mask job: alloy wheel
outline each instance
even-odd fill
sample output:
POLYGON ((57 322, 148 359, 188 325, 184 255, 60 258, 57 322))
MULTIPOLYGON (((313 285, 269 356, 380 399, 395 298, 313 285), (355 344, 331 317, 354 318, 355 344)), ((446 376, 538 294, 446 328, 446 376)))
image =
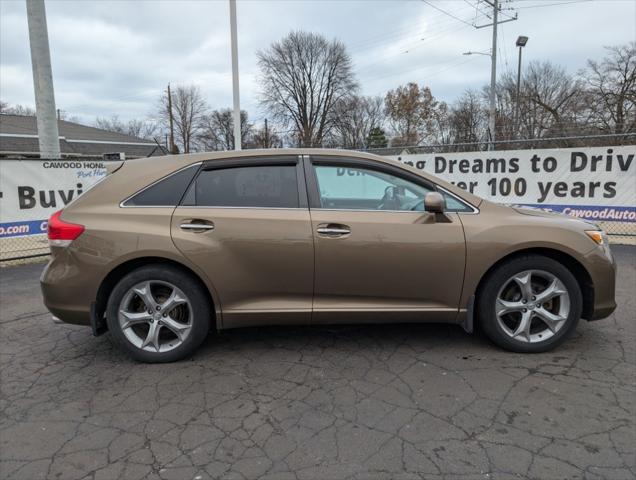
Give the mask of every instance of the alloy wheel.
POLYGON ((140 349, 151 352, 166 352, 178 347, 184 342, 189 335, 192 328, 192 307, 190 301, 183 291, 169 282, 156 280, 152 280, 139 283, 128 290, 120 303, 118 314, 119 325, 127 340, 140 349))
POLYGON ((497 296, 495 310, 497 321, 503 332, 516 341, 532 343, 545 341, 553 336, 566 324, 570 311, 570 297, 567 289, 561 280, 551 273, 543 270, 526 270, 512 276, 504 283, 497 296))

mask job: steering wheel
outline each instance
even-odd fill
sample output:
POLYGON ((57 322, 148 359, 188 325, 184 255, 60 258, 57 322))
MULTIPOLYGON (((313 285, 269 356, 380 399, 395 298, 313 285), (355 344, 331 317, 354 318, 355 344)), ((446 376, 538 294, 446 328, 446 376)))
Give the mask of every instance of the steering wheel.
POLYGON ((424 203, 424 199, 415 199, 409 207, 408 210, 413 211, 424 211, 423 205, 424 203), (419 207, 421 206, 422 208, 419 207))
POLYGON ((375 209, 382 210, 395 210, 400 209, 401 205, 398 192, 398 187, 394 186, 387 186, 385 189, 383 199, 382 197, 380 204, 375 209))

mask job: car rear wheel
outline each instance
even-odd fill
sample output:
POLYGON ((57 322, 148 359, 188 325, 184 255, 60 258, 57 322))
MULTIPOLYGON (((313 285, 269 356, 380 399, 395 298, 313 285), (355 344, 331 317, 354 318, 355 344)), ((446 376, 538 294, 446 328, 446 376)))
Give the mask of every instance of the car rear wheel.
POLYGON ((576 328, 582 311, 582 295, 576 279, 568 269, 554 259, 538 255, 531 255, 512 259, 497 267, 489 276, 479 294, 478 303, 479 320, 484 331, 493 342, 509 351, 528 353, 548 351, 562 343, 576 328))
POLYGON ((117 343, 124 347, 136 360, 147 362, 169 362, 178 360, 191 355, 204 340, 209 330, 211 311, 207 298, 199 284, 190 276, 177 268, 166 266, 146 266, 133 271, 120 280, 111 293, 107 307, 107 321, 109 329, 117 343))

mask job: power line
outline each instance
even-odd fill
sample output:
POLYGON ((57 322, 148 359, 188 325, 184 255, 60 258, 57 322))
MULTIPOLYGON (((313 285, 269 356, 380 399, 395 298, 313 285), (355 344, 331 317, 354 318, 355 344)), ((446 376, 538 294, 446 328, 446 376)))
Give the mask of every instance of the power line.
MULTIPOLYGON (((356 53, 372 49, 376 46, 380 46, 386 44, 387 40, 396 39, 408 34, 408 35, 412 36, 413 32, 413 26, 410 24, 395 30, 393 30, 378 36, 371 37, 364 41, 347 45, 349 52, 356 53)), ((428 34, 433 35, 456 23, 451 20, 443 21, 437 19, 442 19, 445 15, 439 14, 431 18, 427 18, 427 22, 438 28, 428 32, 423 30, 422 34, 425 38, 428 34)))
POLYGON ((449 12, 442 9, 431 3, 427 0, 422 0, 423 2, 437 10, 443 13, 452 18, 472 27, 474 25, 460 18, 449 12))
MULTIPOLYGON (((388 59, 397 57, 408 53, 422 46, 428 42, 442 38, 448 34, 457 32, 468 27, 474 27, 474 25, 464 20, 461 22, 466 26, 461 26, 459 27, 453 26, 453 19, 449 23, 442 26, 446 28, 434 29, 428 32, 425 32, 424 37, 414 42, 412 42, 404 46, 404 50, 399 53, 396 53, 392 55, 382 55, 381 57, 377 57, 374 61, 365 63, 358 71, 363 71, 371 68, 375 65, 388 59)), ((483 13, 480 15, 475 17, 475 20, 484 17, 489 17, 483 13)), ((440 23, 435 23, 433 24, 439 27, 440 23)), ((360 49, 356 49, 356 53, 362 50, 360 49)), ((473 6, 470 2, 469 6, 473 6)), ((438 15, 442 17, 446 15, 438 15)), ((368 49, 362 49, 363 51, 368 49)))
POLYGON ((419 68, 414 70, 410 68, 387 74, 374 77, 367 77, 371 81, 377 81, 402 75, 408 72, 413 72, 412 76, 417 77, 421 80, 430 78, 447 71, 476 60, 476 57, 472 57, 466 60, 464 59, 458 61, 444 62, 443 63, 419 68), (441 66, 448 65, 448 67, 437 70, 433 73, 420 77, 414 72, 419 72, 423 70, 432 69, 441 66))
POLYGON ((451 21, 453 25, 446 25, 447 28, 443 28, 438 30, 433 30, 425 37, 404 46, 404 51, 390 55, 384 55, 376 57, 373 61, 365 63, 362 67, 358 69, 358 72, 365 71, 374 68, 374 66, 383 62, 389 59, 398 57, 410 52, 434 40, 437 40, 446 36, 473 26, 471 25, 463 25, 457 26, 457 24, 451 21))
POLYGON ((503 25, 501 28, 501 32, 503 39, 503 54, 506 70, 507 71, 509 71, 508 53, 506 36, 505 33, 503 25))
POLYGON ((523 6, 513 7, 516 9, 523 9, 542 8, 546 7, 562 5, 575 4, 588 3, 597 0, 572 0, 568 1, 546 4, 540 4, 523 6))
POLYGON ((485 16, 488 18, 492 18, 490 14, 485 12, 479 8, 480 4, 479 1, 481 0, 477 0, 477 3, 473 4, 468 0, 462 0, 466 3, 475 9, 475 20, 479 15, 476 14, 478 13, 481 15, 485 16))

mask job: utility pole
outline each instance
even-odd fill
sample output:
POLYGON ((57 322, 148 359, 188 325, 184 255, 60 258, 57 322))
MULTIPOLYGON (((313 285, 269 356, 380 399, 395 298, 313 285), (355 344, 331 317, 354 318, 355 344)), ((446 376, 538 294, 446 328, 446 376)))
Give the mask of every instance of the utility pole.
POLYGON ((490 137, 489 150, 495 150, 496 130, 496 79, 497 49, 497 32, 498 20, 499 0, 493 0, 493 31, 492 40, 491 63, 491 74, 490 97, 489 127, 490 133, 490 137))
POLYGON ((232 72, 233 86, 233 110, 234 132, 234 142, 235 150, 241 150, 241 118, 240 105, 239 88, 238 65, 237 25, 236 16, 236 0, 229 0, 230 10, 231 49, 232 72))
MULTIPOLYGON (((493 26, 492 36, 491 63, 491 79, 489 101, 489 133, 490 139, 488 147, 490 151, 495 149, 496 133, 496 84, 497 72, 496 68, 497 62, 497 30, 498 24, 504 23, 517 20, 518 16, 516 16, 499 21, 500 0, 483 0, 493 8, 493 22, 489 24, 474 26, 478 29, 493 26)), ((478 52, 468 52, 465 54, 480 53, 478 52)))
POLYGON ((59 139, 59 135, 56 112, 47 26, 44 0, 26 0, 26 6, 34 85, 40 158, 58 159, 61 157, 59 139))
POLYGON ((268 121, 266 117, 264 121, 265 137, 265 148, 269 148, 270 147, 269 143, 268 126, 268 121))
POLYGON ((170 84, 168 84, 167 89, 168 101, 169 121, 170 137, 170 141, 169 150, 170 154, 175 154, 174 133, 173 118, 171 93, 170 84))

